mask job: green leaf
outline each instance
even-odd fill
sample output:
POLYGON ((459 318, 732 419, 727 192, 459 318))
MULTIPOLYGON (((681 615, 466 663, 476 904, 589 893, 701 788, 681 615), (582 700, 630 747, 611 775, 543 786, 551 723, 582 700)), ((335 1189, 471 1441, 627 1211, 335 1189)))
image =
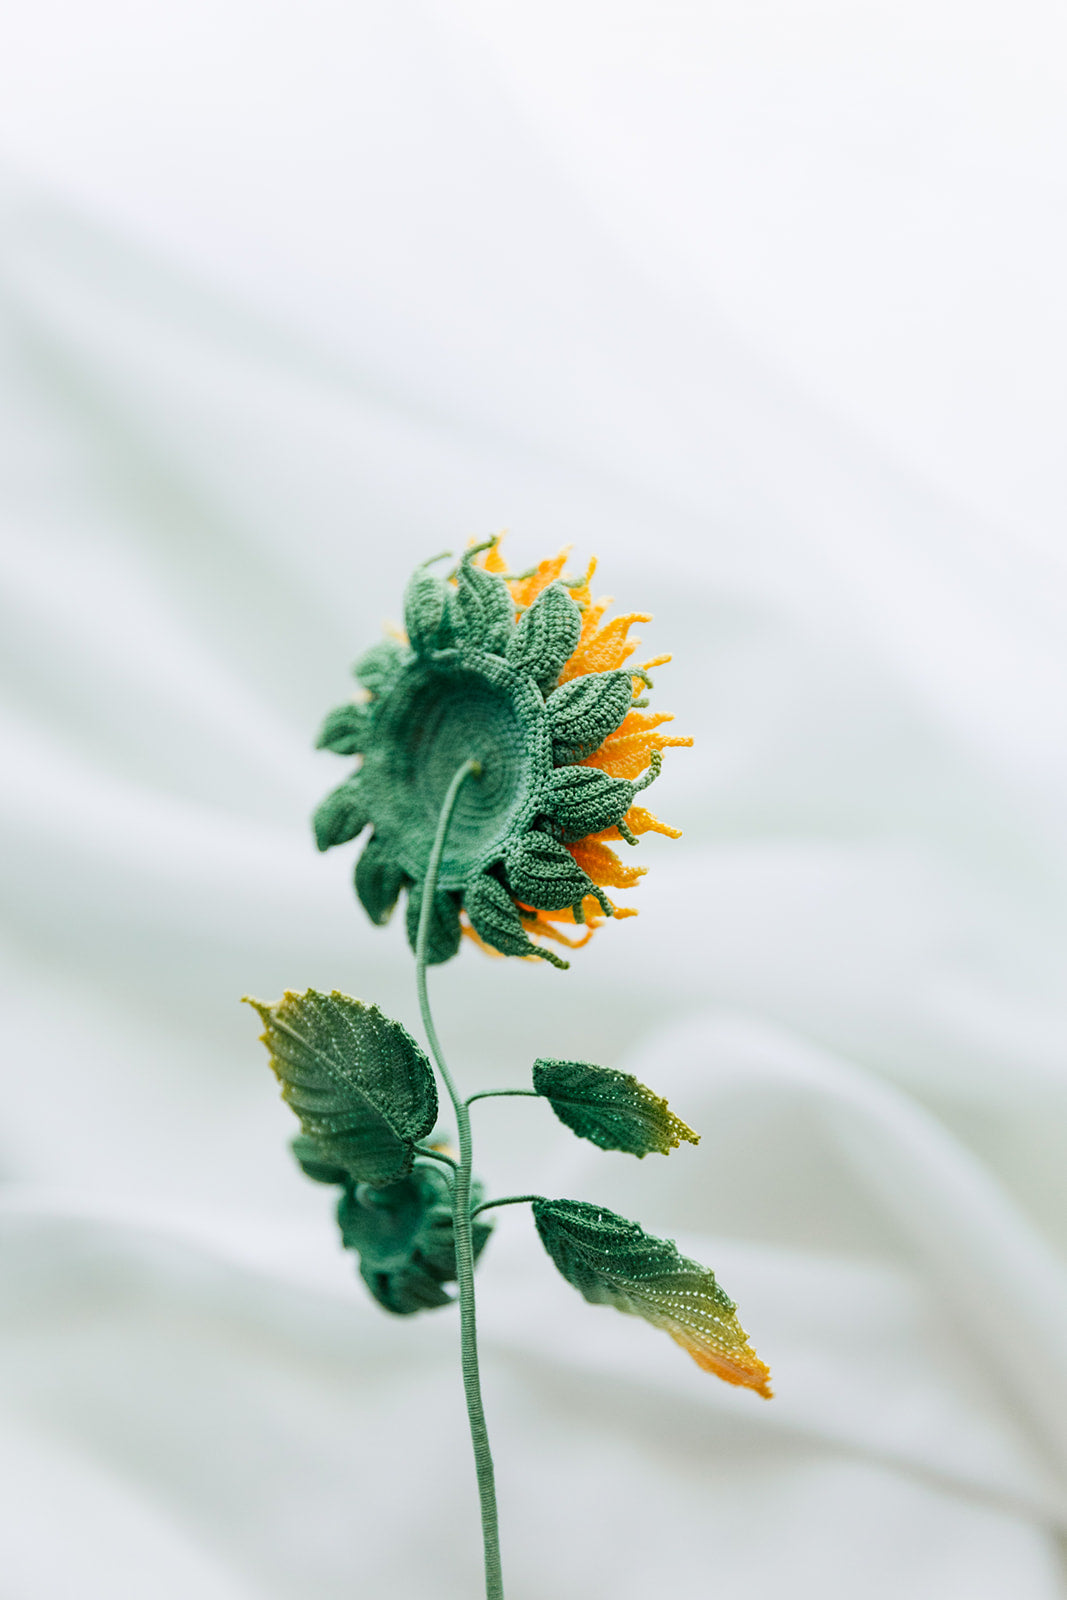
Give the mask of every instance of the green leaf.
POLYGON ((712 1271, 681 1255, 673 1242, 647 1235, 640 1226, 604 1208, 580 1201, 537 1199, 532 1208, 542 1242, 563 1277, 589 1301, 637 1315, 667 1332, 704 1369, 731 1383, 748 1387, 769 1399, 769 1371, 751 1347, 736 1316, 736 1307, 718 1284, 712 1271))
POLYGON ((381 926, 387 923, 392 914, 401 890, 409 881, 390 850, 377 835, 371 835, 356 864, 354 881, 357 894, 368 915, 375 924, 381 926))
POLYGON ((316 741, 316 748, 327 749, 343 755, 360 754, 365 749, 371 726, 371 714, 368 704, 361 702, 349 702, 336 708, 327 714, 316 741))
POLYGON ((546 706, 553 743, 553 761, 556 766, 578 761, 593 753, 624 719, 633 704, 632 676, 623 670, 585 674, 560 686, 547 699, 546 706))
POLYGON ((684 1140, 696 1144, 700 1137, 668 1109, 668 1104, 632 1075, 588 1063, 542 1058, 534 1062, 533 1081, 536 1092, 548 1099, 558 1118, 578 1135, 605 1150, 626 1152, 641 1158, 652 1152, 667 1154, 684 1140))
POLYGON ((575 650, 581 633, 582 619, 580 608, 561 585, 554 583, 546 588, 520 618, 507 643, 506 658, 513 667, 524 672, 543 688, 553 687, 563 666, 575 650))
POLYGON ((403 667, 406 653, 404 647, 394 639, 384 638, 366 651, 353 666, 352 671, 356 678, 370 693, 374 698, 379 698, 387 692, 403 667))
POLYGON ((370 820, 366 806, 361 794, 360 778, 358 774, 328 794, 313 814, 313 826, 318 850, 323 851, 356 838, 370 820))
POLYGON ((633 803, 635 787, 629 780, 612 777, 595 767, 569 765, 555 769, 546 783, 543 798, 543 809, 564 841, 573 842, 618 824, 633 803))
POLYGON ((291 1149, 304 1174, 316 1182, 333 1185, 346 1185, 350 1180, 347 1171, 324 1153, 320 1141, 305 1134, 299 1134, 291 1142, 291 1149))
POLYGON ((456 588, 450 607, 454 631, 461 640, 481 650, 503 655, 514 626, 515 605, 509 590, 501 577, 473 564, 465 557, 456 574, 456 588))
POLYGON ((536 956, 563 970, 569 968, 569 963, 554 954, 537 946, 529 939, 515 904, 505 887, 496 879, 484 873, 476 876, 464 891, 464 906, 474 930, 484 942, 504 955, 521 957, 536 956))
POLYGON ((409 581, 405 595, 405 626, 411 646, 420 655, 448 647, 453 641, 453 632, 449 615, 449 602, 453 591, 447 583, 420 567, 409 581))
POLYGON ((566 849, 547 834, 536 831, 509 839, 505 847, 504 865, 508 883, 519 901, 536 909, 556 910, 575 905, 586 896, 597 892, 592 882, 566 849))
MULTIPOLYGON (((461 936, 458 901, 451 892, 439 890, 435 893, 429 921, 427 948, 427 963, 440 964, 452 958, 458 950, 461 936)), ((408 892, 407 915, 406 919, 408 940, 412 951, 416 951, 419 922, 423 900, 423 883, 412 883, 408 892)))
MULTIPOLYGON (((409 1177, 383 1188, 350 1187, 339 1202, 338 1219, 345 1247, 359 1252, 361 1275, 376 1300, 389 1311, 403 1315, 452 1303, 443 1285, 456 1280, 456 1261, 450 1190, 446 1176, 430 1162, 417 1162, 409 1177)), ((480 1255, 493 1228, 482 1216, 472 1221, 472 1237, 475 1259, 480 1255)), ((479 1184, 472 1185, 472 1204, 477 1206, 482 1196, 479 1184)))
POLYGON ((427 1057, 404 1028, 377 1009, 335 991, 328 996, 309 989, 303 994, 289 992, 273 1006, 247 997, 266 1025, 263 1040, 271 1055, 271 1065, 282 1086, 282 1097, 298 1115, 304 1135, 315 1141, 318 1164, 343 1170, 353 1180, 382 1185, 406 1175, 412 1167, 415 1143, 432 1131, 437 1115, 437 1094, 427 1057))

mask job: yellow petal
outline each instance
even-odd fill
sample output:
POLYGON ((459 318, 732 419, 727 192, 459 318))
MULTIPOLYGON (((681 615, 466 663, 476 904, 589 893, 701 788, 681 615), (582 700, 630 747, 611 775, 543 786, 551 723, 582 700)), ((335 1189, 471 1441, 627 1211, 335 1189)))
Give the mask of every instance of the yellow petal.
POLYGON ((517 606, 528 607, 546 587, 560 576, 565 566, 571 547, 567 546, 555 557, 542 560, 534 572, 525 577, 508 579, 508 584, 517 606))
MULTIPOLYGON (((575 651, 561 672, 561 683, 586 673, 616 670, 633 654, 638 641, 628 641, 627 634, 633 623, 651 620, 649 614, 635 612, 618 617, 588 637, 581 637, 575 651)), ((606 607, 600 607, 600 615, 606 607)))
POLYGON ((579 764, 597 767, 612 776, 635 779, 649 766, 652 751, 673 747, 687 747, 693 744, 693 737, 669 736, 650 731, 609 739, 595 752, 579 764))
POLYGON ((567 847, 577 863, 597 886, 625 888, 634 887, 647 872, 647 867, 625 865, 610 847, 604 843, 586 838, 567 847))

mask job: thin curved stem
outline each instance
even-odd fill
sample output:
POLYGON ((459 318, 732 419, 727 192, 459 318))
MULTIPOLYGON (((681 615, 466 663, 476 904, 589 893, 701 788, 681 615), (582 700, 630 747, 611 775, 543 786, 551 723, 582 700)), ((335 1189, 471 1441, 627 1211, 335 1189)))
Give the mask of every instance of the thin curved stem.
POLYGON ((504 1206, 533 1202, 543 1197, 532 1194, 525 1194, 505 1197, 485 1202, 474 1208, 471 1213, 472 1218, 484 1211, 504 1206))
POLYGON ((453 1171, 458 1170, 459 1163, 445 1153, 425 1144, 416 1143, 415 1150, 423 1157, 434 1160, 445 1165, 453 1171))
POLYGON ((469 1107, 476 1101, 488 1098, 516 1096, 522 1096, 538 1098, 542 1098, 537 1091, 528 1089, 498 1089, 478 1092, 468 1097, 465 1103, 469 1107))
POLYGON ((472 1143, 468 1106, 460 1097, 441 1050, 429 1003, 426 978, 426 953, 431 912, 448 827, 461 786, 469 776, 481 774, 480 764, 471 758, 458 769, 445 796, 425 878, 416 945, 416 981, 422 1022, 437 1066, 454 1109, 458 1133, 460 1158, 453 1189, 453 1219, 461 1332, 461 1364, 480 1500, 485 1566, 486 1600, 504 1600, 494 1474, 481 1393, 477 1346, 473 1248, 470 1199, 472 1164, 472 1143))

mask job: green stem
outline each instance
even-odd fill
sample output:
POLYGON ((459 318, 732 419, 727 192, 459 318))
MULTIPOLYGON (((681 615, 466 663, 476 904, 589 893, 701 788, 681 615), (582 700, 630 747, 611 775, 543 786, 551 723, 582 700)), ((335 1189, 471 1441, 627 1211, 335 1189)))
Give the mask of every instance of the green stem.
POLYGON ((432 1159, 445 1165, 454 1170, 458 1169, 458 1164, 454 1159, 443 1152, 418 1142, 415 1146, 416 1151, 425 1158, 432 1159))
POLYGON ((468 776, 481 774, 480 764, 471 758, 460 767, 453 778, 443 804, 425 878, 416 946, 416 979, 422 1022, 436 1063, 454 1109, 458 1131, 460 1159, 453 1190, 453 1219, 461 1325, 461 1364, 480 1501, 485 1567, 486 1600, 504 1600, 493 1466, 482 1402, 477 1347, 473 1249, 470 1200, 472 1165, 472 1143, 468 1106, 460 1097, 442 1053, 429 1004, 426 979, 426 951, 430 917, 447 831, 459 790, 468 776))
POLYGON ((476 1101, 488 1098, 515 1096, 524 1096, 541 1098, 537 1091, 524 1089, 498 1089, 478 1092, 468 1097, 465 1104, 469 1107, 476 1101))
POLYGON ((487 1201, 476 1207, 471 1213, 472 1218, 480 1213, 489 1209, 510 1205, 533 1202, 543 1197, 532 1194, 523 1194, 487 1201))

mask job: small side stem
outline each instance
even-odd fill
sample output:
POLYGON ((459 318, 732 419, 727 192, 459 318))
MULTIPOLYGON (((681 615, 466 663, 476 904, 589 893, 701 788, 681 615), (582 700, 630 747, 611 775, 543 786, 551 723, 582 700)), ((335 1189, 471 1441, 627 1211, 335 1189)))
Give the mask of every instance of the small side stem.
POLYGON ((478 1092, 468 1097, 465 1103, 469 1107, 476 1101, 488 1098, 518 1096, 541 1098, 537 1091, 526 1089, 498 1089, 478 1092))
POLYGON ((543 1197, 533 1194, 526 1194, 505 1197, 485 1202, 474 1208, 471 1214, 472 1218, 484 1211, 504 1206, 533 1202, 543 1197))
POLYGON ((453 1218, 461 1333, 461 1366, 479 1491, 485 1566, 486 1600, 504 1600, 494 1473, 481 1393, 477 1345, 473 1250, 470 1199, 472 1166, 472 1141, 468 1106, 458 1093, 442 1052, 430 1008, 426 980, 426 952, 430 917, 447 831, 459 790, 468 776, 480 774, 480 764, 471 758, 460 767, 453 778, 443 804, 426 875, 416 945, 416 981, 422 1021, 432 1053, 454 1109, 457 1125, 460 1157, 453 1190, 453 1218))
POLYGON ((434 1160, 445 1165, 453 1171, 457 1170, 459 1165, 453 1158, 442 1152, 424 1144, 418 1143, 415 1146, 416 1152, 425 1158, 434 1160))
POLYGON ((426 1157, 443 1163, 453 1168, 457 1168, 459 1164, 454 1158, 443 1151, 424 1143, 416 1143, 415 1148, 418 1153, 426 1157))

